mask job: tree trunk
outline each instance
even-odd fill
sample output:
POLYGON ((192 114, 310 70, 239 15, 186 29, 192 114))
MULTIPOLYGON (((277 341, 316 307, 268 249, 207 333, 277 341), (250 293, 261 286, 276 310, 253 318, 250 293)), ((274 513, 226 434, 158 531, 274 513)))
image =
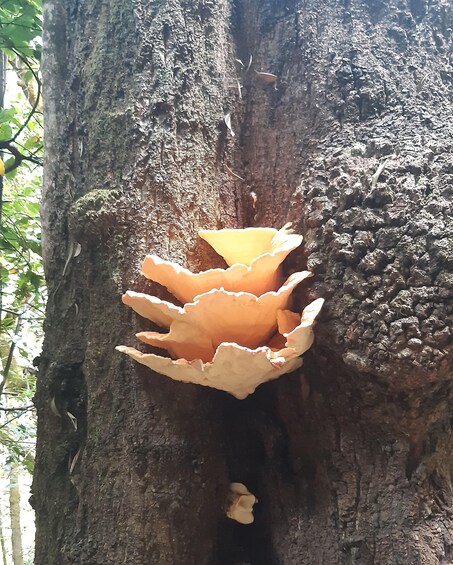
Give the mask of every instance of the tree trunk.
POLYGON ((0 505, 0 551, 2 558, 2 565, 8 565, 8 561, 6 548, 4 532, 3 525, 3 518, 2 509, 0 505))
MULTIPOLYGON (((45 8, 45 67, 46 161, 43 206, 44 250, 49 299, 37 394, 38 444, 33 499, 37 514, 36 564, 317 564, 447 564, 453 560, 453 504, 451 450, 453 257, 451 137, 453 71, 449 57, 453 16, 448 0, 349 0, 181 1, 107 0, 93 3, 47 0, 45 8), (308 267, 316 274, 308 295, 327 298, 314 347, 306 357, 303 371, 263 386, 243 402, 217 391, 171 381, 129 361, 114 351, 115 344, 134 344, 134 332, 144 324, 121 304, 121 293, 128 289, 168 296, 140 276, 140 261, 149 251, 197 270, 220 264, 196 237, 197 229, 254 225, 281 226, 289 220, 305 238, 305 248, 287 261, 287 271, 308 267), (225 517, 224 503, 230 481, 242 481, 259 500, 252 526, 239 525, 225 517), (223 117, 232 115, 232 134, 223 117), (68 413, 77 418, 76 430, 68 413)), ((308 298, 302 291, 295 300, 300 309, 308 298)))
POLYGON ((21 520, 20 497, 19 474, 19 464, 14 461, 11 465, 9 480, 9 500, 10 516, 11 532, 12 554, 13 565, 23 565, 23 552, 22 541, 21 520))

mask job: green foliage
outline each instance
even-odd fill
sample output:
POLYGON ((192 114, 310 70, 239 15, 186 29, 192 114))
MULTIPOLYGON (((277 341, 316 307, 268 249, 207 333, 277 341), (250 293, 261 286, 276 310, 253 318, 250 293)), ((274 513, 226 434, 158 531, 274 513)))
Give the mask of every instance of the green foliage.
POLYGON ((39 59, 41 54, 41 50, 34 40, 41 37, 42 30, 41 17, 41 9, 42 5, 41 1, 29 0, 3 0, 0 5, 0 48, 4 50, 9 56, 18 52, 24 56, 34 59, 39 59))
MULTIPOLYGON (((33 466, 34 414, 31 400, 34 393, 34 379, 32 361, 39 347, 45 296, 45 289, 42 265, 39 208, 41 178, 42 138, 40 65, 41 53, 41 0, 0 0, 0 54, 6 65, 4 76, 0 76, 0 88, 6 76, 8 102, 0 109, 0 157, 5 163, 6 175, 0 178, 0 304, 1 311, 0 340, 0 463, 9 460, 20 461, 30 472, 33 466)), ((0 103, 3 97, 0 92, 0 103)))
POLYGON ((0 444, 7 450, 8 454, 4 462, 9 463, 12 461, 16 461, 22 464, 26 471, 33 473, 34 459, 33 453, 34 449, 34 436, 30 432, 35 430, 34 424, 29 419, 29 409, 17 410, 12 416, 9 412, 8 424, 4 428, 0 425, 0 444))
POLYGON ((41 0, 1 0, 0 5, 0 50, 7 55, 9 64, 7 69, 6 82, 13 83, 12 72, 16 74, 22 91, 11 96, 7 107, 0 108, 0 156, 5 162, 6 172, 0 205, 1 228, 0 239, 0 250, 1 254, 0 275, 1 307, 7 314, 3 312, 1 330, 11 332, 16 325, 14 317, 22 312, 26 303, 28 309, 43 309, 43 279, 41 254, 39 210, 40 171, 35 168, 40 165, 42 156, 42 125, 39 112, 41 88, 39 74, 39 64, 41 53, 40 41, 42 29, 41 19, 42 15, 41 0))
MULTIPOLYGON (((42 318, 42 312, 45 292, 41 253, 41 242, 39 212, 39 201, 40 177, 20 170, 16 177, 7 182, 4 190, 3 213, 3 219, 1 228, 0 245, 2 260, 0 267, 0 286, 4 290, 3 303, 4 307, 18 314, 26 303, 31 310, 37 311, 42 318)), ((3 321, 11 324, 9 316, 4 316, 3 321)), ((34 319, 30 312, 28 319, 34 319)))
POLYGON ((42 138, 41 132, 34 131, 41 128, 39 117, 41 102, 41 85, 39 73, 39 65, 41 57, 41 46, 40 41, 42 30, 42 13, 41 0, 1 0, 0 5, 0 50, 7 58, 11 70, 16 72, 21 87, 31 106, 27 116, 18 116, 16 107, 0 108, 0 152, 5 153, 6 159, 5 165, 7 175, 12 178, 16 169, 24 162, 35 164, 41 164, 42 138))

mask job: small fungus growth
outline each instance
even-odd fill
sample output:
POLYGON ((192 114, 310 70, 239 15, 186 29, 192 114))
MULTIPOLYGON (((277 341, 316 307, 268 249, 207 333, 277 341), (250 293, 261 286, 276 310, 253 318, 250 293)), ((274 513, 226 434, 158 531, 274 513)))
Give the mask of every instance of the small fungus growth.
POLYGON ((138 333, 136 337, 145 343, 168 351, 172 358, 139 351, 131 347, 118 346, 117 349, 150 368, 177 381, 194 383, 223 390, 242 400, 259 385, 302 366, 301 355, 313 344, 313 324, 323 304, 323 299, 316 300, 306 307, 301 316, 288 310, 292 292, 296 286, 312 274, 307 271, 295 273, 282 283, 281 263, 290 252, 301 244, 303 237, 293 234, 286 226, 280 230, 262 228, 203 230, 198 233, 227 261, 228 269, 213 269, 199 273, 192 273, 176 264, 152 255, 145 257, 142 270, 146 277, 163 285, 185 305, 180 307, 150 295, 128 291, 122 301, 140 315, 161 327, 168 329, 167 333, 148 331, 138 333))
POLYGON ((229 486, 229 491, 227 497, 227 504, 226 515, 230 518, 242 524, 250 524, 254 522, 253 509, 254 504, 258 502, 257 498, 251 493, 250 493, 245 485, 241 483, 231 483, 229 486))

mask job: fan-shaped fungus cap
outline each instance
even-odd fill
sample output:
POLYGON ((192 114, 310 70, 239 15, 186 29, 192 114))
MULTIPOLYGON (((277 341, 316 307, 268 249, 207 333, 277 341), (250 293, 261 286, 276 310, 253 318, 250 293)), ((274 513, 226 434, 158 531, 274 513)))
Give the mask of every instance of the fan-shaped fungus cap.
POLYGON ((256 502, 258 502, 257 498, 251 493, 250 493, 245 485, 241 483, 231 483, 229 486, 229 492, 227 496, 227 504, 226 515, 230 518, 240 523, 245 525, 253 523, 254 519, 253 512, 253 507, 256 502))
POLYGON ((137 337, 148 344, 167 349, 176 358, 182 357, 190 361, 198 358, 204 361, 211 361, 217 346, 224 342, 233 342, 249 348, 254 348, 268 341, 277 328, 277 313, 287 307, 292 292, 299 283, 311 275, 308 271, 293 274, 278 291, 269 292, 258 297, 248 293, 231 293, 219 288, 196 297, 194 301, 181 308, 146 294, 127 292, 123 297, 123 302, 129 305, 139 314, 162 326, 170 327, 170 331, 167 335, 156 332, 140 332, 137 337))
POLYGON ((282 229, 266 228, 229 229, 217 230, 199 230, 199 236, 208 242, 225 260, 229 266, 238 263, 250 266, 254 260, 258 257, 268 253, 274 254, 284 252, 288 253, 300 245, 302 241, 302 236, 294 234, 290 228, 291 224, 286 224, 282 229))
MULTIPOLYGON (((140 363, 177 381, 188 382, 208 386, 228 392, 237 398, 242 399, 254 392, 257 386, 294 370, 302 365, 302 360, 299 356, 311 346, 313 341, 313 326, 315 318, 322 306, 324 299, 318 299, 305 308, 297 326, 292 329, 289 333, 285 333, 286 339, 282 348, 276 350, 271 341, 269 345, 251 349, 241 346, 236 343, 221 343, 218 347, 211 362, 203 363, 199 358, 189 362, 185 357, 174 360, 153 354, 145 354, 131 347, 119 346, 116 349, 128 355, 140 363)), ((282 314, 280 318, 281 327, 288 329, 289 314, 282 314)), ((294 316, 292 320, 289 324, 294 324, 294 316)))
POLYGON ((230 267, 226 269, 212 269, 195 274, 173 262, 165 261, 154 255, 148 255, 143 262, 142 271, 146 277, 164 286, 179 300, 184 303, 193 300, 195 296, 205 293, 214 288, 221 288, 233 292, 248 292, 258 296, 278 287, 280 283, 280 265, 289 253, 301 244, 302 236, 293 234, 286 226, 280 230, 269 228, 249 228, 242 230, 200 230, 199 235, 213 246, 217 252, 223 256, 230 267))

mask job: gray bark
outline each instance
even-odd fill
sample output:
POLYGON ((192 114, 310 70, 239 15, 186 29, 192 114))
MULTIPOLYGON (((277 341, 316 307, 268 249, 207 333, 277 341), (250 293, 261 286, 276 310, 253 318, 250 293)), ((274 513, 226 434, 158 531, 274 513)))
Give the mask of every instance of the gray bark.
POLYGON ((33 498, 37 514, 36 564, 319 564, 445 564, 452 560, 451 416, 453 257, 451 138, 452 126, 451 5, 445 1, 308 0, 219 2, 107 1, 87 4, 48 0, 45 8, 46 165, 43 210, 45 264, 50 293, 37 394, 38 446, 33 498), (307 266, 316 273, 310 290, 297 296, 296 308, 317 295, 327 299, 314 347, 300 373, 263 386, 250 398, 240 402, 219 392, 168 381, 119 356, 113 346, 134 343, 133 333, 144 324, 121 305, 120 296, 127 289, 168 296, 140 275, 140 260, 150 251, 195 269, 211 267, 218 260, 195 237, 199 227, 281 226, 289 220, 305 235, 305 248, 288 259, 287 272, 307 266), (241 526, 226 519, 223 507, 229 481, 242 481, 259 499, 253 526, 241 526), (255 71, 277 74, 277 84, 264 82, 255 71), (233 138, 223 122, 227 112, 232 114, 233 138), (248 73, 234 59, 247 64, 254 56, 248 73), (77 432, 66 414, 77 416, 77 432), (240 97, 235 78, 244 83, 240 97), (72 258, 78 243, 83 251, 72 258))

